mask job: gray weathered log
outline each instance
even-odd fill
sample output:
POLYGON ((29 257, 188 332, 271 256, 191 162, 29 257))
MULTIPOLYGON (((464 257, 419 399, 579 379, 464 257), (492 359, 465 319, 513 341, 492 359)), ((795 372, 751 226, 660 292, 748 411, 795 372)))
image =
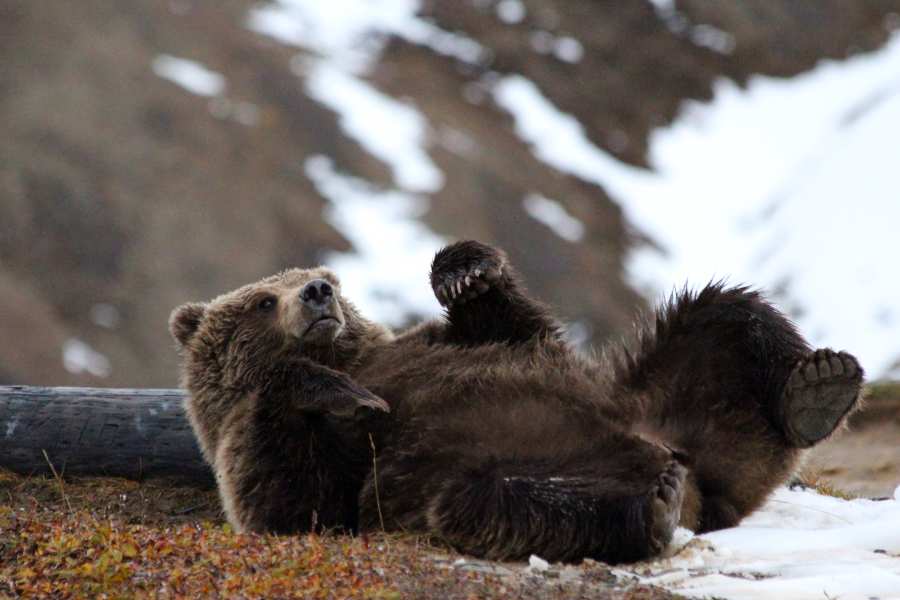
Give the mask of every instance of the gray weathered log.
POLYGON ((162 477, 202 486, 213 485, 212 473, 203 460, 182 406, 184 395, 181 390, 159 389, 52 388, 48 387, 0 386, 0 466, 19 473, 51 474, 44 450, 58 472, 66 474, 116 476, 136 479, 162 477))

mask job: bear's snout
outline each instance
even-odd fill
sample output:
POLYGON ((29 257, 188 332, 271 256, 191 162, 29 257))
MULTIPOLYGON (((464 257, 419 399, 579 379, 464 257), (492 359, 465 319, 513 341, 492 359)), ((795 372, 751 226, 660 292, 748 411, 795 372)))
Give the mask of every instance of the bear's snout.
POLYGON ((300 300, 306 305, 312 308, 319 308, 331 302, 334 294, 333 287, 328 282, 323 279, 316 279, 309 282, 302 287, 300 291, 300 300))

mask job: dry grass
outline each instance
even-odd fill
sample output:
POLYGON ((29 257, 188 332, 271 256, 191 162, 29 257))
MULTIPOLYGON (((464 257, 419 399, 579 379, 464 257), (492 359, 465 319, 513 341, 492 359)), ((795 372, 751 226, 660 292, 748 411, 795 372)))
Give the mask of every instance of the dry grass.
POLYGON ((859 498, 860 496, 839 488, 831 481, 823 476, 818 470, 805 468, 799 472, 792 482, 792 485, 797 484, 812 489, 821 494, 846 500, 851 500, 859 498))
POLYGON ((520 565, 503 565, 471 561, 461 566, 453 563, 460 557, 419 537, 399 535, 345 536, 277 536, 236 534, 222 520, 215 491, 170 486, 163 482, 137 482, 104 478, 68 480, 38 477, 23 477, 0 471, 0 597, 105 598, 560 598, 572 597, 652 599, 674 598, 668 592, 617 579, 605 565, 593 563, 565 571, 556 567, 541 575, 530 574, 520 565))

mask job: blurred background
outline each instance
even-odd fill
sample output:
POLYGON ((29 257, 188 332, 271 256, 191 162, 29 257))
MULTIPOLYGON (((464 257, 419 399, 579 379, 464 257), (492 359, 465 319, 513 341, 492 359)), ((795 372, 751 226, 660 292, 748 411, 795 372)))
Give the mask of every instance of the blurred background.
POLYGON ((176 355, 166 327, 167 315, 178 303, 208 298, 286 267, 328 263, 342 276, 347 293, 371 317, 398 326, 439 311, 426 282, 431 254, 446 241, 471 237, 503 246, 520 268, 534 294, 557 307, 575 344, 594 347, 628 332, 633 315, 676 286, 722 277, 761 286, 794 317, 812 342, 856 351, 871 374, 882 379, 900 374, 900 274, 896 268, 900 118, 900 0, 611 1, 525 0, 347 0, 78 2, 74 4, 4 0, 0 13, 0 383, 173 387, 177 382, 176 355))

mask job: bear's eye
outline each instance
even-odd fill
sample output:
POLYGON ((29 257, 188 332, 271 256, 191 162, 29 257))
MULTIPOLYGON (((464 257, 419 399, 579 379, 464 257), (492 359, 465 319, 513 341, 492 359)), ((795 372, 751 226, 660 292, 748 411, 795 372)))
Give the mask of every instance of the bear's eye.
POLYGON ((268 311, 272 309, 276 306, 277 301, 275 297, 271 296, 267 296, 258 302, 257 308, 262 311, 268 311))

